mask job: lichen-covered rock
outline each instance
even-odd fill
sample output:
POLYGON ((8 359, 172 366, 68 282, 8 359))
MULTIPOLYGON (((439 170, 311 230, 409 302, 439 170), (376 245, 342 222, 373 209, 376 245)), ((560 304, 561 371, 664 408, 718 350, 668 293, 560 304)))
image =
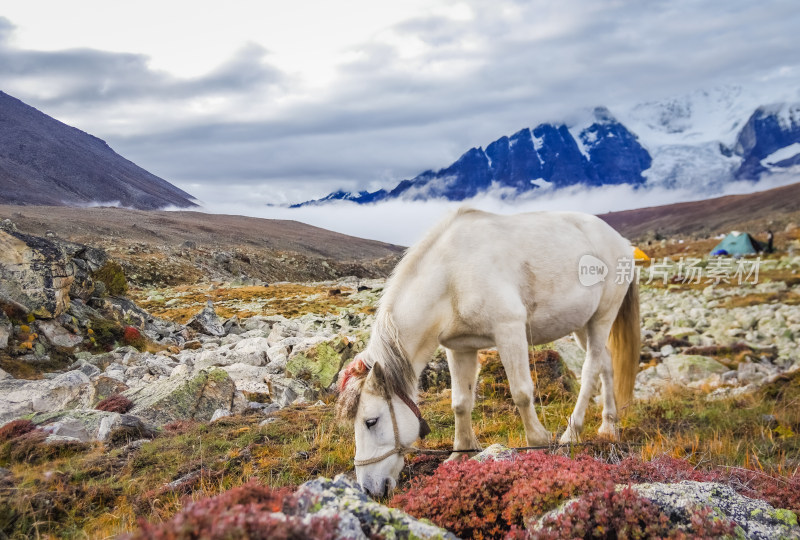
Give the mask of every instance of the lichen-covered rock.
POLYGON ((743 537, 755 539, 800 538, 800 528, 795 514, 789 510, 776 509, 764 501, 749 498, 739 494, 731 487, 719 483, 683 481, 675 484, 652 483, 638 484, 631 486, 637 493, 653 502, 663 511, 670 516, 671 521, 679 524, 688 523, 691 510, 700 505, 710 507, 717 515, 726 517, 737 524, 743 537))
POLYGON ((292 376, 308 382, 311 387, 317 390, 322 390, 331 386, 344 364, 353 358, 356 352, 352 342, 345 336, 339 336, 332 341, 319 343, 304 351, 292 355, 286 365, 286 372, 292 376))
POLYGON ((564 363, 574 375, 579 382, 581 378, 582 367, 585 360, 585 352, 575 341, 571 336, 559 339, 551 344, 552 349, 558 352, 564 363))
POLYGON ((675 381, 685 384, 706 379, 715 374, 722 374, 729 370, 729 368, 710 357, 698 355, 673 354, 668 357, 663 362, 669 370, 671 376, 675 381))
POLYGON ((191 328, 201 333, 219 337, 223 337, 226 333, 222 322, 214 310, 212 302, 209 300, 207 304, 200 313, 196 315, 187 323, 187 327, 191 328))
POLYGON ((58 375, 51 379, 29 381, 11 378, 0 380, 0 425, 14 419, 37 412, 47 412, 75 408, 88 408, 93 401, 95 392, 90 379, 82 372, 74 370, 58 375))
POLYGON ((445 355, 443 354, 443 350, 440 348, 435 357, 426 366, 420 376, 419 383, 420 389, 424 391, 440 391, 451 387, 451 376, 445 355))
POLYGON ((69 291, 74 278, 67 271, 68 255, 64 247, 49 239, 32 236, 8 229, 0 230, 0 298, 12 303, 41 318, 53 318, 64 312, 69 305, 69 291))
POLYGON ((418 520, 395 508, 390 508, 373 501, 354 482, 343 475, 339 475, 332 480, 321 478, 307 482, 298 488, 298 499, 307 512, 318 515, 336 515, 339 519, 336 537, 346 539, 384 538, 389 539, 427 539, 458 540, 453 534, 432 524, 418 520))
POLYGON ((190 379, 174 378, 162 379, 140 387, 127 390, 123 394, 135 403, 130 413, 158 426, 176 420, 195 419, 209 421, 216 410, 222 408, 234 410, 235 406, 235 399, 238 392, 233 381, 223 369, 202 370, 190 379))

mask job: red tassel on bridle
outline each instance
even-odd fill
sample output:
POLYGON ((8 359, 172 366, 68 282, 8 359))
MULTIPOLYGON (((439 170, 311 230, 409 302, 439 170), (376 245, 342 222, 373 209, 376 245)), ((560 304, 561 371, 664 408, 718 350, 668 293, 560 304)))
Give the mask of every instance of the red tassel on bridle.
POLYGON ((370 368, 358 355, 354 360, 345 367, 339 383, 339 390, 343 391, 352 377, 362 378, 369 372, 370 368))

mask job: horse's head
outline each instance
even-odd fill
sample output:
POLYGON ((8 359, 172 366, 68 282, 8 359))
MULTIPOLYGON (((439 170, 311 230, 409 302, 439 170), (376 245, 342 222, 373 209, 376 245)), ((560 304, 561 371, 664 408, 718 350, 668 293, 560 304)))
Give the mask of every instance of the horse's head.
POLYGON ((372 369, 358 356, 346 369, 340 382, 340 396, 337 405, 339 416, 354 421, 355 441, 356 445, 355 464, 357 479, 360 485, 373 496, 384 496, 393 490, 404 464, 404 451, 419 438, 425 436, 430 431, 427 424, 419 414, 419 409, 408 396, 391 392, 383 368, 378 363, 372 369))

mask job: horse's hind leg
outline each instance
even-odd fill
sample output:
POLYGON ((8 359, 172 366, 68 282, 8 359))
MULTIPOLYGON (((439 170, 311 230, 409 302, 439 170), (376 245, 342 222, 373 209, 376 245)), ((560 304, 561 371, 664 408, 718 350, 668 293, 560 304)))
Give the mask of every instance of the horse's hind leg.
POLYGON ((496 330, 495 337, 499 353, 509 384, 513 400, 519 411, 524 425, 528 446, 547 444, 551 441, 551 435, 541 423, 535 410, 534 385, 531 376, 528 352, 528 344, 525 331, 525 323, 518 324, 508 324, 496 330))
POLYGON ((602 384, 603 420, 598 434, 616 438, 616 407, 613 390, 613 373, 610 353, 606 345, 613 320, 611 321, 590 321, 586 328, 586 355, 581 374, 581 386, 576 404, 572 414, 569 419, 567 429, 561 438, 560 443, 574 443, 579 441, 579 437, 582 430, 586 410, 597 386, 598 375, 602 384))
MULTIPOLYGON (((454 351, 446 348, 447 361, 451 375, 452 397, 452 408, 454 412, 455 424, 454 450, 464 450, 479 447, 472 425, 471 416, 475 401, 476 384, 479 368, 477 351, 454 351)), ((449 459, 455 459, 466 457, 466 452, 454 452, 449 459)))

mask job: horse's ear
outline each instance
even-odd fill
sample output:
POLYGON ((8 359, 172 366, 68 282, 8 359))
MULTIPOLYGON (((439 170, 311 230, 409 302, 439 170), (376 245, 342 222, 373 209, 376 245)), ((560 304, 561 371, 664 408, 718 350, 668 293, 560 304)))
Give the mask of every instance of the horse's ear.
POLYGON ((377 391, 384 395, 387 395, 388 391, 386 387, 386 380, 385 375, 383 369, 379 363, 375 363, 371 370, 371 374, 374 378, 374 383, 373 385, 377 391))
POLYGON ((431 433, 431 431, 430 427, 426 421, 425 419, 420 417, 420 424, 419 437, 420 439, 424 439, 427 435, 431 433))

